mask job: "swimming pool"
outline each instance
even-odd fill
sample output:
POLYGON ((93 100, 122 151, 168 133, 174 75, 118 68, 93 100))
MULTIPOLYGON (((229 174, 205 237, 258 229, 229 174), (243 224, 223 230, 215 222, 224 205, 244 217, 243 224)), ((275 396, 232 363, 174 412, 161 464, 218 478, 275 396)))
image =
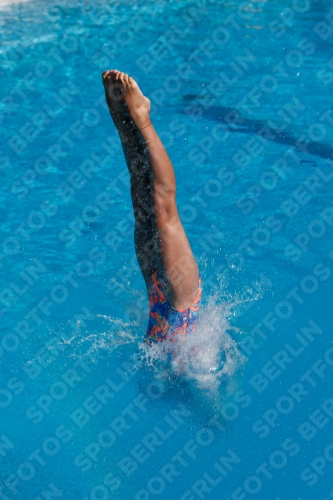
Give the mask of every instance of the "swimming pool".
POLYGON ((1 7, 1 130, 0 173, 3 184, 1 218, 1 385, 0 498, 33 499, 217 499, 321 500, 333 498, 332 291, 333 248, 332 161, 333 114, 331 110, 333 13, 325 2, 307 0, 252 2, 104 2, 71 1, 31 2, 1 7), (104 105, 101 71, 110 68, 122 69, 134 77, 151 100, 153 120, 169 152, 177 174, 179 210, 203 276, 204 290, 200 324, 191 341, 201 353, 199 358, 190 355, 192 345, 183 348, 188 364, 183 377, 164 362, 158 349, 145 350, 142 341, 147 321, 147 303, 143 281, 134 257, 133 222, 128 176, 119 141, 104 105))

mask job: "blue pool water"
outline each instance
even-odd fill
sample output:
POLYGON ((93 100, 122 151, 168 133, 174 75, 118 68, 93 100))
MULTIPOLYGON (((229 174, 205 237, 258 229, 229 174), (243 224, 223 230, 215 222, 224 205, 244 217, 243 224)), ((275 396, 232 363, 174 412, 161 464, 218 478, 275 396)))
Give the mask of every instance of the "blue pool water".
POLYGON ((321 500, 333 498, 332 292, 333 251, 332 162, 333 115, 330 107, 333 78, 332 42, 333 16, 329 3, 318 0, 234 2, 201 1, 97 2, 67 0, 46 4, 37 1, 1 7, 1 97, 0 118, 2 137, 0 152, 1 198, 1 290, 0 499, 21 499, 214 499, 321 500), (110 68, 122 69, 137 79, 152 103, 152 117, 174 164, 177 177, 179 211, 201 269, 204 284, 203 305, 197 332, 181 347, 186 369, 179 375, 176 360, 170 367, 160 348, 145 349, 142 342, 147 320, 147 302, 144 285, 134 256, 132 211, 127 170, 120 145, 104 103, 100 72, 110 68))

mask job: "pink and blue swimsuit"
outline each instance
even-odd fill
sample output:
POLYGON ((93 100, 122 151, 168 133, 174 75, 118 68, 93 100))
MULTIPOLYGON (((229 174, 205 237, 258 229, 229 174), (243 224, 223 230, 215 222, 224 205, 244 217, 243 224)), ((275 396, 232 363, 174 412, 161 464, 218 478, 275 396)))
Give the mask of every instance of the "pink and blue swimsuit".
POLYGON ((178 336, 182 336, 194 330, 201 299, 202 283, 199 275, 199 283, 198 292, 193 304, 189 307, 181 311, 174 308, 170 303, 164 293, 162 285, 158 279, 157 270, 153 273, 151 283, 148 291, 149 305, 149 321, 147 331, 145 337, 145 342, 149 344, 165 340, 174 341, 179 340, 178 336))

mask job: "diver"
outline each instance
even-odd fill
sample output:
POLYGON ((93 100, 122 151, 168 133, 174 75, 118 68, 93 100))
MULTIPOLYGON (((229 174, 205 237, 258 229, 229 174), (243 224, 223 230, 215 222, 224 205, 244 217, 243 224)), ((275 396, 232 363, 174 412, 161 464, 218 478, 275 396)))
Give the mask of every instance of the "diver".
POLYGON ((102 75, 108 108, 120 138, 130 176, 131 194, 135 220, 134 241, 137 259, 146 285, 149 302, 149 321, 145 339, 147 344, 164 340, 175 341, 182 339, 184 335, 194 330, 201 298, 201 280, 197 263, 194 257, 186 234, 178 214, 176 203, 176 182, 174 170, 169 157, 150 119, 150 100, 144 96, 135 80, 119 70, 107 70, 102 75))

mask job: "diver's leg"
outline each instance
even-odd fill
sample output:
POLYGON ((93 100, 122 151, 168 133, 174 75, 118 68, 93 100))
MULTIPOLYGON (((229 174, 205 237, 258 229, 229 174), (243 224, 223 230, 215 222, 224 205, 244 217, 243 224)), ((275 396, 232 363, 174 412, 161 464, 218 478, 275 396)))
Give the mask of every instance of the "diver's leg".
POLYGON ((159 277, 164 283, 168 297, 174 307, 178 309, 184 309, 192 305, 198 290, 198 267, 194 257, 187 237, 179 217, 176 202, 176 185, 173 167, 166 151, 149 118, 149 100, 143 95, 135 81, 123 73, 114 71, 111 72, 121 91, 123 99, 127 106, 130 116, 140 132, 144 146, 144 150, 151 170, 151 189, 152 203, 154 211, 153 226, 155 242, 157 266, 163 275, 159 277))
POLYGON ((192 305, 197 294, 198 290, 199 271, 186 234, 179 217, 176 202, 176 181, 172 164, 165 149, 152 124, 140 131, 146 144, 146 150, 150 159, 152 171, 152 187, 154 211, 154 220, 155 224, 159 263, 162 268, 164 281, 169 291, 168 297, 176 309, 184 309, 192 305))
MULTIPOLYGON (((144 149, 138 129, 128 114, 126 108, 114 89, 114 94, 106 92, 106 97, 108 106, 115 125, 119 134, 130 176, 131 194, 135 220, 134 241, 136 253, 139 265, 147 287, 148 289, 153 272, 157 269, 156 257, 153 238, 152 205, 151 186, 149 166, 145 154, 144 149)), ((103 75, 103 84, 110 89, 111 72, 105 72, 103 75)))

